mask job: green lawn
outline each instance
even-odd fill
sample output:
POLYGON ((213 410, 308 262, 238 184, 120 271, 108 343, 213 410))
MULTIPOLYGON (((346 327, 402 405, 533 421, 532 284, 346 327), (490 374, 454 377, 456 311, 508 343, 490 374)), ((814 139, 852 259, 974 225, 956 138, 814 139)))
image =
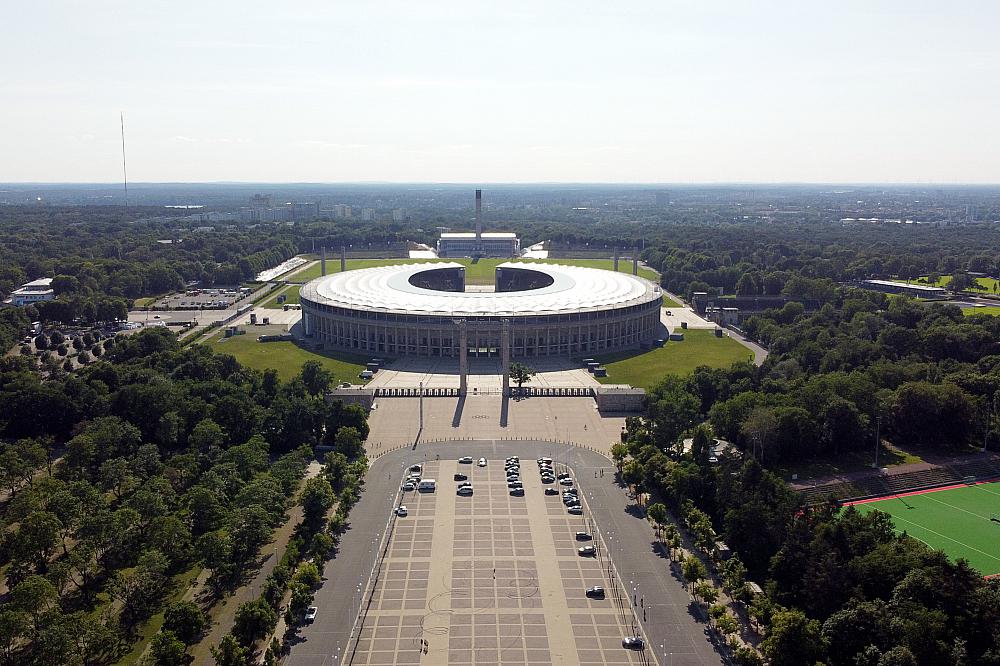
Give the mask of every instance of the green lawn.
MULTIPOLYGON (((929 276, 921 276, 914 280, 914 283, 946 288, 952 279, 952 275, 941 275, 935 283, 931 284, 929 280, 929 276)), ((998 279, 987 277, 979 277, 974 279, 984 288, 980 293, 991 294, 995 293, 993 287, 999 283, 998 279)), ((896 280, 894 281, 905 282, 904 280, 896 280)), ((1000 291, 1000 286, 997 286, 998 291, 1000 291)))
POLYGON ((276 301, 279 295, 284 294, 287 296, 285 303, 290 304, 296 304, 300 303, 300 291, 301 287, 298 285, 293 285, 276 292, 268 299, 259 306, 259 307, 282 310, 284 304, 280 304, 276 301))
POLYGON ((151 306, 157 299, 157 297, 142 297, 134 300, 133 307, 135 308, 139 308, 151 306))
MULTIPOLYGON (((510 260, 504 259, 482 259, 474 262, 469 258, 446 259, 416 259, 396 258, 394 259, 347 259, 347 270, 413 263, 429 263, 456 262, 466 266, 466 280, 468 284, 493 284, 496 266, 510 260)), ((535 260, 517 260, 524 263, 541 263, 558 264, 612 270, 614 261, 610 259, 555 259, 535 260)), ((321 265, 317 264, 282 277, 294 282, 307 282, 321 276, 321 265)), ((656 273, 650 269, 640 267, 639 275, 659 285, 659 279, 656 273)), ((327 259, 327 273, 335 273, 340 271, 340 258, 327 259)), ((623 260, 619 262, 619 272, 631 274, 631 263, 623 260)))
POLYGON ((668 308, 677 308, 684 307, 683 304, 676 301, 665 295, 663 297, 663 307, 668 308))
POLYGON ((963 315, 968 316, 979 314, 986 314, 996 316, 1000 316, 1000 306, 984 306, 986 307, 970 308, 963 308, 962 311, 963 315))
POLYGON ((309 360, 319 360, 328 371, 332 372, 337 382, 348 381, 356 384, 361 381, 358 376, 365 367, 368 357, 354 354, 306 350, 291 342, 257 342, 254 327, 247 327, 245 335, 224 338, 222 332, 209 339, 205 344, 211 345, 214 351, 233 355, 242 365, 259 370, 276 369, 281 381, 286 381, 298 374, 303 364, 309 360))
POLYGON ((666 375, 688 375, 701 365, 717 368, 726 368, 734 363, 752 358, 752 352, 729 337, 716 338, 712 330, 686 330, 684 341, 667 341, 664 347, 641 353, 625 352, 593 357, 607 367, 608 376, 596 379, 603 384, 626 384, 649 389, 666 375))
POLYGON ((892 516, 897 530, 904 531, 934 548, 942 550, 955 559, 963 558, 985 575, 1000 574, 1000 523, 991 520, 991 515, 1000 518, 1000 482, 995 482, 913 495, 898 496, 855 505, 861 511, 881 510, 892 516))

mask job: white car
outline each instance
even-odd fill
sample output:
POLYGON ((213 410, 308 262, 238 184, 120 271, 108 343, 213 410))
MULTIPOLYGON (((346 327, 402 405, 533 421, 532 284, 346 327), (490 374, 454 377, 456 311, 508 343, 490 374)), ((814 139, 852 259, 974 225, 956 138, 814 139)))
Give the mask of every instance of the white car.
POLYGON ((404 517, 408 515, 408 511, 406 506, 402 505, 400 505, 396 510, 396 515, 400 517, 404 517))
POLYGON ((407 481, 400 487, 404 491, 411 491, 415 490, 415 485, 412 481, 407 481))
POLYGON ((485 458, 480 458, 478 461, 478 465, 479 467, 483 467, 487 466, 487 459, 485 458))
POLYGON ((314 621, 318 613, 318 608, 314 606, 309 606, 305 614, 305 622, 310 623, 314 621))
POLYGON ((559 480, 558 483, 561 485, 568 486, 572 486, 574 482, 572 478, 568 477, 559 480))
POLYGON ((472 496, 474 493, 472 485, 467 485, 457 488, 457 494, 461 496, 472 496))
POLYGON ((465 464, 470 464, 473 462, 473 458, 470 456, 465 456, 458 459, 458 463, 465 464))

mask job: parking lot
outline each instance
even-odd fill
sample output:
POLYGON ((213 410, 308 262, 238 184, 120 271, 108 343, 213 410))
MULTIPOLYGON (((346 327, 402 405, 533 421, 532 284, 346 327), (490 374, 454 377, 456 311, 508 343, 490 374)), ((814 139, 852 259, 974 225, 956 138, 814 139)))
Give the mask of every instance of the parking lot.
POLYGON ((484 467, 445 459, 425 462, 422 476, 437 479, 436 492, 400 491, 397 502, 407 506, 407 516, 395 518, 381 570, 371 592, 371 603, 360 627, 352 664, 614 664, 645 663, 643 654, 622 647, 621 638, 635 634, 630 608, 616 601, 606 560, 578 555, 577 548, 590 544, 602 548, 601 540, 577 541, 575 533, 593 530, 586 508, 580 517, 568 514, 559 495, 544 495, 544 487, 565 489, 557 484, 543 485, 535 460, 522 460, 521 476, 525 496, 510 495, 502 459, 494 459, 484 467), (473 496, 457 496, 455 473, 465 474, 475 490, 473 496), (598 585, 608 591, 604 599, 587 598, 586 589, 598 585))

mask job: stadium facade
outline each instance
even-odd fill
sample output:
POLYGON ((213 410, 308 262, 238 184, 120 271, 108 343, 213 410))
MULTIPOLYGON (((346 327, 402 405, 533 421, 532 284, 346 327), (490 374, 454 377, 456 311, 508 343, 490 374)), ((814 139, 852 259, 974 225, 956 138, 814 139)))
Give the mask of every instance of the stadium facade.
POLYGON ((505 356, 519 358, 581 355, 625 349, 656 338, 660 331, 661 288, 642 278, 605 270, 550 264, 505 262, 496 268, 494 291, 465 291, 465 267, 454 262, 387 266, 349 271, 321 277, 306 284, 300 293, 305 334, 339 349, 374 355, 441 357, 482 356, 505 356))

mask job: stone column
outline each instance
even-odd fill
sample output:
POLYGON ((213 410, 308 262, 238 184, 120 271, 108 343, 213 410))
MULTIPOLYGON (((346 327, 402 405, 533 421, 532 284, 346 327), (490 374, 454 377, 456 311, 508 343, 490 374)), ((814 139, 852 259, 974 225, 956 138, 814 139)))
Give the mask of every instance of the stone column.
POLYGON ((467 326, 465 318, 456 321, 459 333, 459 368, 460 380, 459 395, 463 396, 467 395, 468 369, 468 343, 467 326))
POLYGON ((326 275, 326 247, 322 245, 321 250, 321 275, 324 276, 326 275))
POLYGON ((346 246, 342 246, 341 251, 341 266, 340 271, 345 273, 346 269, 346 246))
POLYGON ((614 272, 618 272, 619 270, 619 252, 617 247, 615 247, 614 254, 614 272))
POLYGON ((502 396, 510 396, 510 377, 509 368, 511 360, 510 340, 510 336, 511 327, 509 319, 503 319, 501 323, 501 359, 503 378, 503 385, 502 396))

